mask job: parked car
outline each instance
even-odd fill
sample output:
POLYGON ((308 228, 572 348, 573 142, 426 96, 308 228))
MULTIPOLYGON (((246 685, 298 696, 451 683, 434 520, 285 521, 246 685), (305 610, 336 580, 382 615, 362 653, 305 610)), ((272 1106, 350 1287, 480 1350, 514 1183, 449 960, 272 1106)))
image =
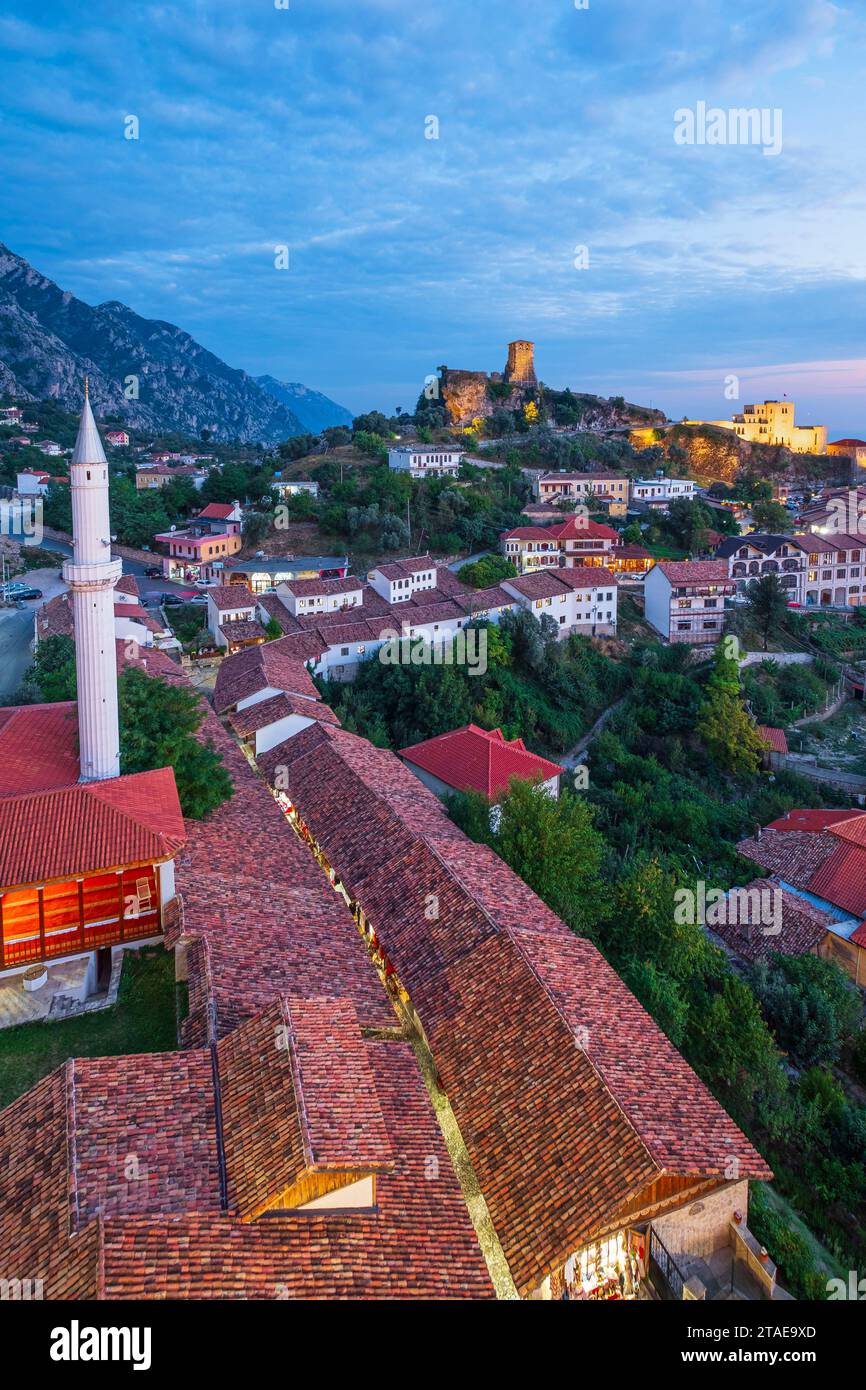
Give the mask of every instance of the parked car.
POLYGON ((153 579, 162 577, 163 572, 161 567, 153 565, 145 568, 144 573, 145 577, 153 579))
POLYGON ((166 592, 160 594, 157 601, 165 606, 179 605, 191 602, 201 597, 193 590, 166 592))
POLYGON ((41 599, 44 596, 42 590, 25 586, 16 586, 6 589, 5 593, 5 597, 10 601, 41 599))

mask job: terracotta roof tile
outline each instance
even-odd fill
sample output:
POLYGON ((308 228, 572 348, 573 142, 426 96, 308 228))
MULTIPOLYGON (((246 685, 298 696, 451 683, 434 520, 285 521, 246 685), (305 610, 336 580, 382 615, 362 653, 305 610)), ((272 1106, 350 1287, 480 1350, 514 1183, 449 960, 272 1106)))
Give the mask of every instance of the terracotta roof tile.
POLYGON ((0 797, 17 796, 29 792, 49 790, 76 784, 79 776, 77 709, 75 702, 58 703, 0 708, 0 797))
POLYGON ((401 749, 400 754, 407 762, 433 775, 449 786, 461 791, 474 790, 492 800, 507 792, 512 778, 527 780, 547 780, 561 775, 562 767, 527 750, 521 739, 506 740, 500 730, 486 731, 472 724, 401 749))
POLYGON ((0 885, 4 888, 60 879, 87 872, 174 858, 185 841, 185 832, 172 769, 162 769, 46 792, 37 792, 0 800, 0 885))

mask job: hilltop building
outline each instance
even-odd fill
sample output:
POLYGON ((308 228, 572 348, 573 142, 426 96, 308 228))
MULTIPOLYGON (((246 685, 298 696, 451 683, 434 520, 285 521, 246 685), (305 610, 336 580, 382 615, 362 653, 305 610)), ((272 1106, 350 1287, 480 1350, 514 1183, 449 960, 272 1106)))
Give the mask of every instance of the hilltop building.
POLYGON ((731 420, 713 420, 709 421, 689 420, 684 423, 694 425, 707 424, 731 430, 740 438, 748 442, 786 447, 793 452, 822 454, 827 452, 827 427, 813 425, 801 426, 794 423, 795 406, 793 401, 785 400, 767 400, 760 404, 747 404, 742 413, 734 415, 731 420))

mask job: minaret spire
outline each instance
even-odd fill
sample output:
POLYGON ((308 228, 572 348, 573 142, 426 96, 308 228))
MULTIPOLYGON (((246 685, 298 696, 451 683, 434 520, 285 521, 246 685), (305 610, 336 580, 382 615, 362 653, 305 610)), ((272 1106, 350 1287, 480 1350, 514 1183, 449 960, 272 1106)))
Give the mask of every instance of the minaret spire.
POLYGON ((107 462, 90 404, 88 383, 85 377, 85 395, 76 442, 70 464, 70 486, 72 503, 74 556, 63 565, 64 578, 72 591, 75 633, 81 781, 103 780, 119 775, 119 729, 114 624, 114 586, 122 571, 122 562, 111 558, 107 462))

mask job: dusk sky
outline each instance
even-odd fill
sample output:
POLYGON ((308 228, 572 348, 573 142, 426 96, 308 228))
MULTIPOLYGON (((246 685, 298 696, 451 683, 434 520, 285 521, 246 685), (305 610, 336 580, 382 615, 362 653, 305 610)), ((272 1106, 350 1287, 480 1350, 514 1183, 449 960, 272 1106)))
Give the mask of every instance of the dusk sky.
POLYGON ((425 375, 438 366, 502 370, 509 338, 533 338, 540 379, 663 407, 672 416, 723 417, 750 401, 787 394, 796 399, 798 423, 827 423, 831 437, 866 434, 866 188, 864 184, 866 5, 815 0, 677 0, 588 0, 495 0, 290 0, 286 10, 267 0, 119 4, 114 0, 34 6, 31 0, 7 0, 0 30, 4 74, 0 150, 4 215, 0 238, 65 288, 92 303, 119 298, 142 315, 174 321, 234 366, 311 385, 356 410, 413 406, 425 375), (675 111, 699 104, 780 109, 784 144, 775 157, 756 145, 681 145, 674 142, 675 111), (740 376, 740 402, 724 399, 725 377, 740 376), (289 269, 274 268, 275 247, 289 246, 289 269), (140 139, 124 138, 127 117, 138 117, 140 139), (577 246, 587 247, 588 267, 575 268, 577 246))

